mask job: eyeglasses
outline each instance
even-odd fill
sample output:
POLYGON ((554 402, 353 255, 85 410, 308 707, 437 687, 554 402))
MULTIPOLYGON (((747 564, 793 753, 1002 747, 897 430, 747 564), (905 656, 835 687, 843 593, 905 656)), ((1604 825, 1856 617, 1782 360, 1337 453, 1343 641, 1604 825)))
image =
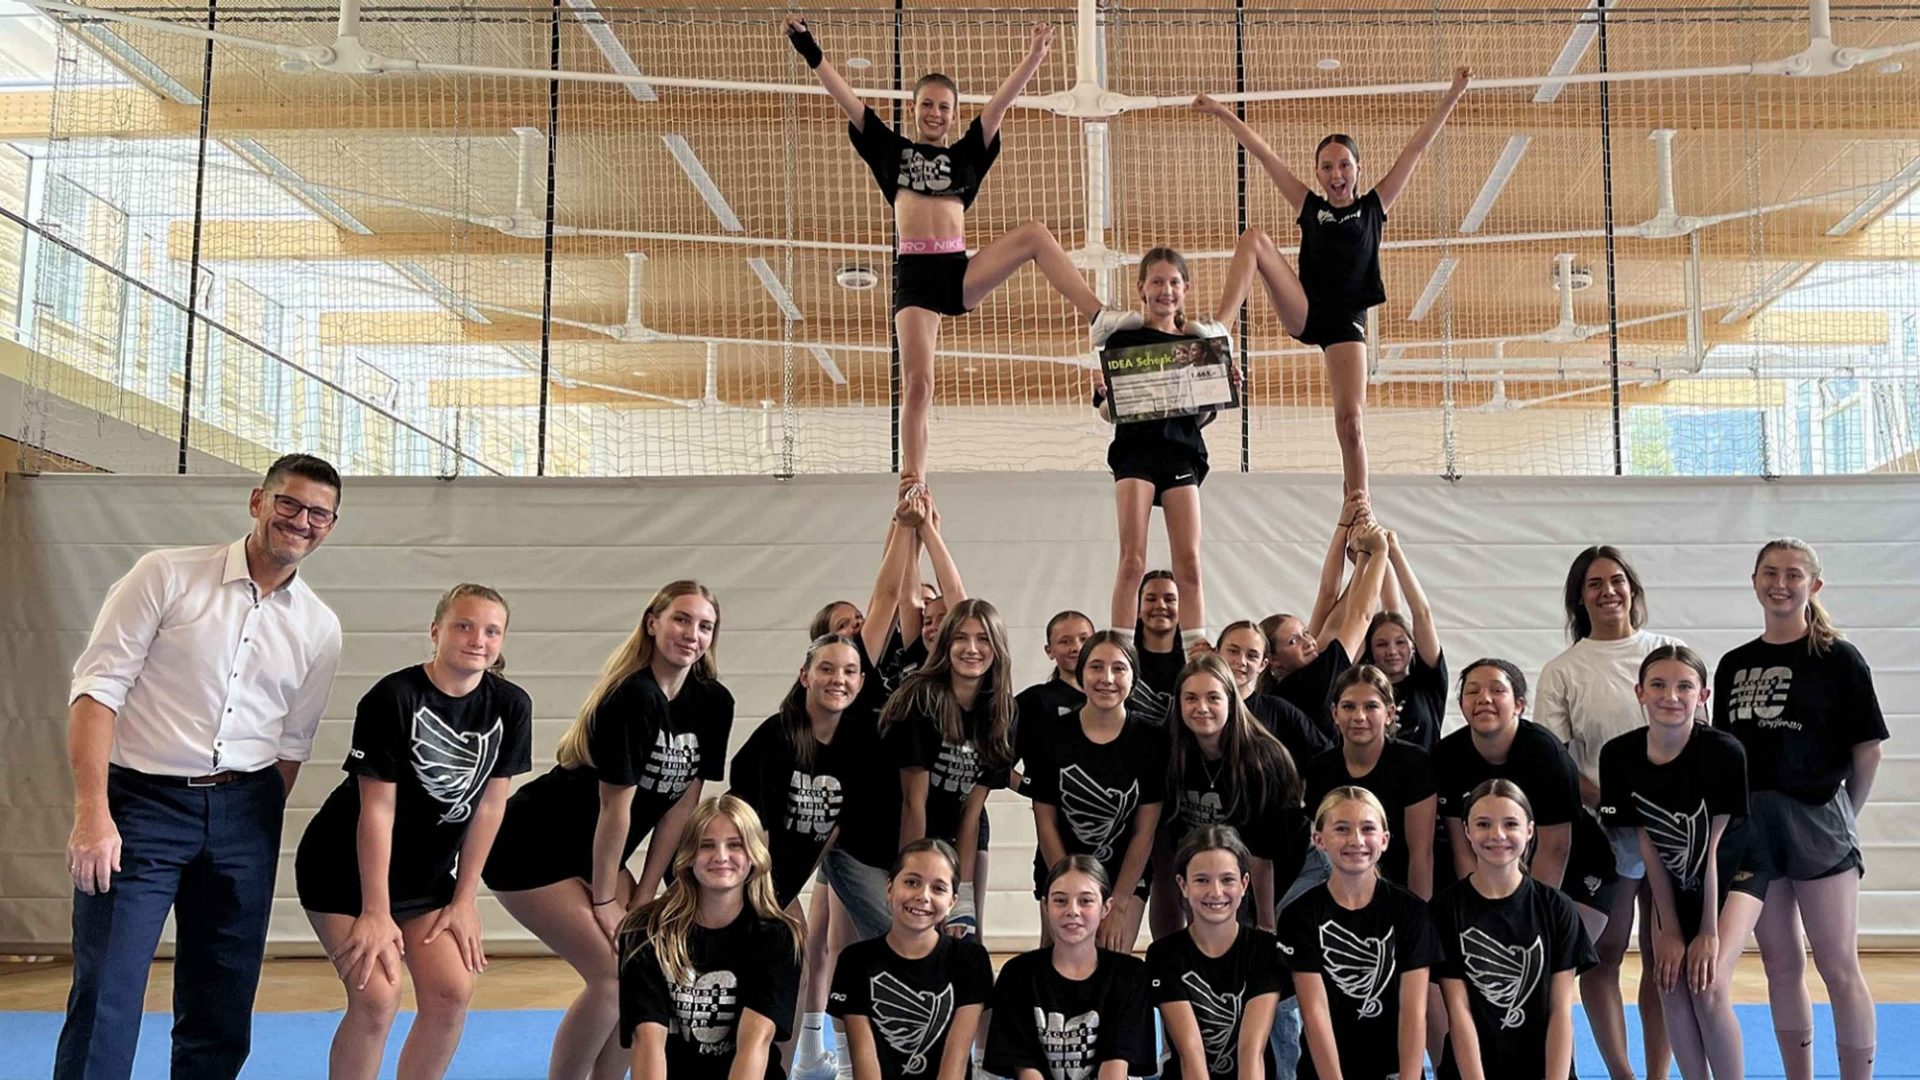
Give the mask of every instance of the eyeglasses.
POLYGON ((324 507, 306 504, 289 496, 276 494, 273 497, 275 511, 278 516, 288 519, 297 519, 304 511, 311 526, 322 529, 329 528, 338 519, 335 511, 324 507))

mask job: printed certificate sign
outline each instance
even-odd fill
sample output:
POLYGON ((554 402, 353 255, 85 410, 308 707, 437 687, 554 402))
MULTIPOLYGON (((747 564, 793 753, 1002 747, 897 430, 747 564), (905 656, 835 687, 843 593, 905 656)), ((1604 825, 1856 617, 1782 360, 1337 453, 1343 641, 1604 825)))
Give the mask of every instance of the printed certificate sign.
POLYGON ((1238 391, 1229 370, 1231 358, 1226 337, 1213 337, 1109 348, 1100 354, 1110 410, 1115 422, 1155 420, 1239 407, 1238 391))

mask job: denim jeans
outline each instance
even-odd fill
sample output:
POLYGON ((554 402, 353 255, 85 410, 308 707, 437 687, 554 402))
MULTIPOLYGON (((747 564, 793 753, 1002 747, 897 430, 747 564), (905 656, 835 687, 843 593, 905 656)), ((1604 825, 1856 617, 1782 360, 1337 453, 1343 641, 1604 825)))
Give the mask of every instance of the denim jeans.
MULTIPOLYGON (((1277 1008, 1270 1038, 1276 1064, 1274 1080, 1294 1080, 1302 1052, 1302 1024, 1297 1000, 1289 995, 1277 1008)), ((1329 879, 1330 867, 1324 854, 1315 848, 1309 848, 1298 877, 1288 886, 1276 907, 1276 912, 1307 891, 1329 879)))
POLYGON ((91 896, 75 890, 73 917, 74 978, 54 1061, 54 1080, 127 1077, 131 1075, 149 971, 169 910, 176 919, 171 1075, 199 1080, 228 1080, 237 1075, 250 1050, 251 1016, 261 967, 278 862, 285 793, 279 772, 272 767, 214 787, 190 788, 180 779, 151 776, 113 766, 108 777, 109 810, 122 839, 122 870, 112 875, 109 890, 91 896))

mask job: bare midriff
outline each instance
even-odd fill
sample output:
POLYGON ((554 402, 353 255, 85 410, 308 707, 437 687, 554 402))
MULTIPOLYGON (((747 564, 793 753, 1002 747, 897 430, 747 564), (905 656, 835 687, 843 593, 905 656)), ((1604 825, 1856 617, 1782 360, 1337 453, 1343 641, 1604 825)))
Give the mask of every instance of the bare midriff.
POLYGON ((918 241, 937 242, 965 236, 964 211, 960 198, 950 196, 929 196, 902 189, 896 192, 894 209, 897 235, 902 241, 918 241))

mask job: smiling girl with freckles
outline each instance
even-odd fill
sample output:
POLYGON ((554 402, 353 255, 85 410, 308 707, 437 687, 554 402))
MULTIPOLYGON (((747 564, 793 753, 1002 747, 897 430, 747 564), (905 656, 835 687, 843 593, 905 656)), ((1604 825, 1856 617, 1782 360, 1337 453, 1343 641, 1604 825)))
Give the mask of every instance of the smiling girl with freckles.
POLYGON ((1393 1076, 1422 1076, 1430 966, 1439 957, 1426 902, 1379 875, 1380 856, 1394 844, 1386 811, 1374 794, 1364 787, 1344 786, 1329 791, 1315 806, 1314 841, 1331 862, 1331 877, 1287 906, 1281 917, 1281 943, 1300 1000, 1305 1048, 1298 1075, 1304 1080, 1385 1080, 1393 1076))

